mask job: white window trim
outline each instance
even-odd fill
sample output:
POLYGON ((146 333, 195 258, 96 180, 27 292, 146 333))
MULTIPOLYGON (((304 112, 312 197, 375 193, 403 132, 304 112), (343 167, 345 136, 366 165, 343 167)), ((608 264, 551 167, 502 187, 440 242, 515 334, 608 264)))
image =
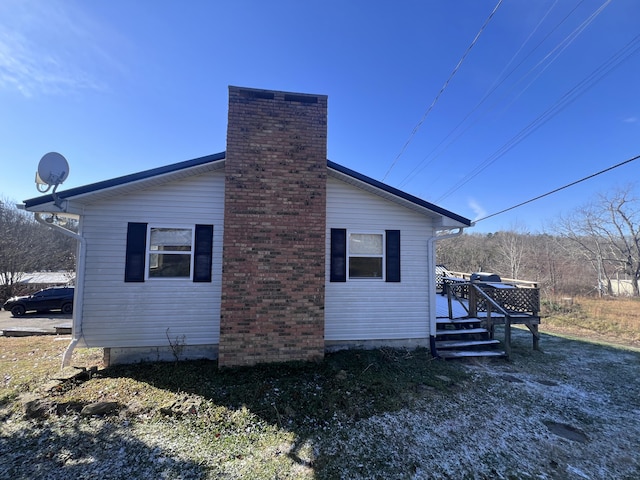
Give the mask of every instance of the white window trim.
POLYGON ((365 282, 386 282, 386 230, 347 229, 346 236, 346 281, 365 282), (371 278, 366 278, 358 277, 352 278, 350 274, 350 260, 352 256, 350 250, 350 238, 352 234, 373 235, 381 235, 382 239, 382 251, 381 255, 374 255, 356 254, 352 257, 369 258, 382 258, 382 273, 381 277, 371 278))
MULTIPOLYGON (((195 225, 158 224, 153 224, 149 223, 147 226, 146 247, 145 281, 157 281, 161 282, 172 281, 193 281, 195 252, 195 225), (151 254, 158 254, 160 251, 151 250, 151 229, 172 229, 191 230, 191 248, 189 252, 184 251, 174 252, 177 254, 190 255, 190 275, 187 277, 154 277, 150 276, 151 262, 151 254)), ((165 252, 169 254, 173 252, 165 252)))

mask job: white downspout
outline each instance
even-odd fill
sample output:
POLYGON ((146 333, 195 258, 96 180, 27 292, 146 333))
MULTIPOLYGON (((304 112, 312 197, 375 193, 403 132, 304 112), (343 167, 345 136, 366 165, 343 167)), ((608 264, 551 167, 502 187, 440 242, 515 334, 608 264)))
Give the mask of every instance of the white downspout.
POLYGON ((36 221, 42 224, 55 229, 67 236, 76 239, 79 243, 76 273, 76 280, 72 320, 72 339, 63 356, 62 364, 62 368, 67 367, 70 363, 72 354, 82 335, 82 321, 83 301, 84 279, 86 248, 86 239, 81 235, 55 224, 46 222, 42 217, 42 213, 36 211, 35 216, 36 221))
POLYGON ((432 268, 429 285, 429 307, 430 313, 429 317, 430 323, 429 329, 430 339, 430 348, 432 355, 437 356, 437 352, 435 347, 437 323, 436 294, 435 267, 435 242, 441 240, 460 236, 463 232, 465 228, 461 227, 455 232, 438 236, 437 235, 428 239, 428 263, 432 268))

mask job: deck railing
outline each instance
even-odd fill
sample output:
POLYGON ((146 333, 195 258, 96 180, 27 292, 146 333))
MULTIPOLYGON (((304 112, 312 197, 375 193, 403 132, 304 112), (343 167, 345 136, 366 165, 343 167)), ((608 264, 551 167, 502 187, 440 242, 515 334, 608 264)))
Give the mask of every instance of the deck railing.
MULTIPOLYGON (((449 271, 444 274, 437 274, 437 280, 438 290, 444 295, 448 289, 454 288, 454 296, 463 299, 470 300, 471 296, 469 286, 473 284, 484 290, 487 295, 508 311, 512 313, 526 313, 537 316, 540 310, 540 291, 537 282, 506 278, 499 282, 485 282, 471 281, 471 274, 467 273, 449 271)), ((474 305, 469 308, 477 312, 487 312, 486 300, 476 296, 474 305)))
MULTIPOLYGON (((466 281, 471 281, 472 273, 451 271, 440 268, 436 269, 436 282, 438 290, 443 284, 443 278, 447 277, 451 277, 466 281)), ((505 278, 501 278, 501 283, 517 286, 519 288, 539 288, 538 282, 536 282, 518 279, 505 278)))
POLYGON ((448 296, 449 314, 452 315, 452 301, 458 301, 467 310, 468 316, 473 318, 482 317, 493 339, 494 325, 500 324, 504 325, 505 333, 505 351, 508 358, 510 356, 511 344, 511 324, 522 324, 527 326, 533 336, 533 348, 537 351, 539 343, 538 325, 540 321, 539 315, 540 307, 540 296, 538 284, 534 282, 511 279, 505 279, 500 282, 493 282, 471 281, 471 274, 449 271, 439 279, 442 294, 448 296))

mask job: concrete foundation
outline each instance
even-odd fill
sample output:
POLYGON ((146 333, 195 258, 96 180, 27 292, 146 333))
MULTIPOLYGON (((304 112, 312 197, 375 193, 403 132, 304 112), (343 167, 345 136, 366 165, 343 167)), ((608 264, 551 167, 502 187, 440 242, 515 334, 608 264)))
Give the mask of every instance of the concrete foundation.
POLYGON ((104 366, 145 362, 169 362, 179 360, 197 360, 201 359, 216 360, 218 357, 218 345, 199 345, 195 346, 184 346, 180 352, 175 352, 169 347, 120 347, 104 348, 104 355, 103 360, 104 366))

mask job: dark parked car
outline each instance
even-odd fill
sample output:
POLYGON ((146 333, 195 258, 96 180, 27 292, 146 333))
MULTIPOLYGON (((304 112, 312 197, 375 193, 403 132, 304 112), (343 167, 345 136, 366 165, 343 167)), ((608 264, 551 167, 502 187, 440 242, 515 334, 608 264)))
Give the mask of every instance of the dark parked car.
POLYGON ((71 314, 73 310, 74 287, 53 287, 41 290, 31 295, 25 296, 12 297, 5 302, 3 306, 4 309, 11 312, 13 316, 22 316, 28 311, 38 311, 61 310, 63 314, 71 314))

